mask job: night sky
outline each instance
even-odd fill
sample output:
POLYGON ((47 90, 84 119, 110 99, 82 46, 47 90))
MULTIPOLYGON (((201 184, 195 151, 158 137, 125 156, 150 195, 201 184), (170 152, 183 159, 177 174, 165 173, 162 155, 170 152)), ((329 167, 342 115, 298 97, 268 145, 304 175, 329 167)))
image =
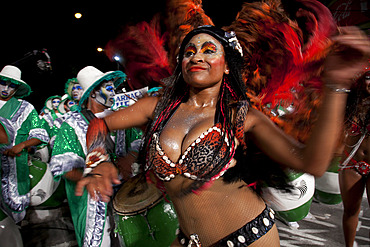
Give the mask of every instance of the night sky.
MULTIPOLYGON (((123 26, 129 24, 134 24, 141 21, 150 21, 155 13, 164 13, 166 0, 143 0, 141 1, 102 1, 84 5, 76 3, 68 3, 64 1, 49 1, 45 4, 33 2, 32 4, 15 1, 8 3, 1 9, 0 18, 0 38, 1 50, 0 67, 11 64, 20 59, 26 54, 35 50, 46 49, 51 58, 52 73, 40 73, 36 67, 36 55, 18 66, 22 71, 22 79, 31 86, 33 93, 25 99, 33 104, 39 112, 50 95, 64 95, 64 85, 68 78, 76 77, 79 70, 88 65, 94 66, 104 72, 117 69, 117 63, 109 60, 104 53, 96 52, 98 47, 104 47, 108 41, 115 38, 120 32, 123 26), (79 11, 82 15, 82 19, 75 19, 74 14, 79 11)), ((203 8, 207 15, 211 17, 216 26, 222 26, 229 25, 234 19, 244 1, 240 0, 227 1, 223 0, 203 0, 203 8)), ((122 66, 118 68, 123 70, 122 66)))
MULTIPOLYGON (((125 24, 133 24, 144 20, 149 22, 155 13, 162 13, 165 9, 165 0, 146 1, 103 1, 88 5, 79 5, 75 3, 67 3, 63 1, 50 1, 46 4, 33 3, 25 5, 19 2, 7 4, 1 11, 0 17, 1 23, 1 35, 0 39, 1 49, 0 67, 13 63, 24 57, 24 55, 35 50, 46 48, 51 58, 52 73, 39 73, 36 64, 36 56, 32 56, 19 66, 22 71, 22 79, 31 86, 33 93, 25 99, 33 104, 38 111, 42 108, 46 99, 52 95, 64 95, 64 85, 68 78, 76 77, 78 71, 88 65, 94 66, 104 72, 117 69, 117 64, 111 61, 102 53, 97 52, 97 47, 104 47, 107 42, 117 36, 125 24), (75 19, 74 14, 79 11, 82 15, 82 19, 75 19)), ((206 12, 213 20, 216 25, 221 26, 230 24, 234 19, 243 1, 233 0, 233 6, 225 6, 226 1, 204 0, 203 5, 206 12)))

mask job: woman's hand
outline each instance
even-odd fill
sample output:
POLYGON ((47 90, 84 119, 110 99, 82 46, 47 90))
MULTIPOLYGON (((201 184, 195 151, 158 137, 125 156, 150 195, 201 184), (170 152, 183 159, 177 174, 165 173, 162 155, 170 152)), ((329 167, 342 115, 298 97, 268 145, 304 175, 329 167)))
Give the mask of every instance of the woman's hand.
POLYGON ((331 39, 334 41, 333 51, 330 53, 325 62, 322 78, 326 84, 338 85, 338 88, 350 88, 353 81, 354 76, 361 72, 370 56, 370 42, 368 38, 361 30, 356 27, 341 27, 339 30, 340 34, 331 39))
POLYGON ((82 196, 84 188, 85 187, 92 198, 97 201, 100 200, 104 202, 109 202, 110 198, 113 194, 112 184, 119 184, 121 183, 118 177, 118 173, 117 169, 113 164, 108 162, 105 162, 100 164, 92 171, 90 175, 81 179, 77 184, 75 192, 75 196, 82 196))

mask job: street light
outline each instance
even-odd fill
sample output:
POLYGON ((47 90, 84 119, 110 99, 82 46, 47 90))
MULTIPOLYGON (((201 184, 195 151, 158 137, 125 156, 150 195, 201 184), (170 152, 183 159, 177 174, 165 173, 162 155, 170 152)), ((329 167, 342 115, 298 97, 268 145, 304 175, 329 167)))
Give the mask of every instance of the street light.
POLYGON ((82 16, 82 14, 80 13, 75 13, 75 15, 74 15, 76 19, 80 19, 82 16))

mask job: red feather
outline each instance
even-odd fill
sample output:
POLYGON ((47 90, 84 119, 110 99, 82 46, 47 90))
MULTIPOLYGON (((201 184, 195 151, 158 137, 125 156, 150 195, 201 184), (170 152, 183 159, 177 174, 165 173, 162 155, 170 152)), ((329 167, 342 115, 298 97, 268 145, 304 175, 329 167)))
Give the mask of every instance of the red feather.
POLYGON ((172 68, 176 68, 175 67, 177 63, 176 60, 181 42, 188 32, 199 26, 206 25, 214 25, 211 19, 207 16, 202 8, 202 0, 167 0, 167 5, 166 10, 167 14, 166 21, 165 21, 168 33, 170 38, 168 42, 170 63, 172 68))
POLYGON ((159 22, 159 18, 154 18, 150 23, 142 22, 134 26, 128 26, 115 40, 109 41, 105 48, 107 56, 111 58, 118 54, 124 58, 124 63, 125 71, 129 78, 128 83, 131 89, 137 89, 155 84, 161 84, 161 79, 165 78, 170 76, 172 71, 169 66, 167 54, 166 50, 164 48, 165 40, 165 35, 161 35, 159 22))
POLYGON ((283 121, 270 115, 272 120, 276 121, 285 131, 303 141, 306 137, 315 118, 317 108, 320 103, 320 90, 322 83, 319 77, 323 60, 327 54, 331 44, 328 38, 335 32, 336 26, 329 10, 322 4, 314 0, 297 0, 299 7, 295 12, 293 18, 300 19, 300 23, 289 17, 278 1, 268 0, 262 2, 248 3, 244 4, 235 21, 226 29, 235 31, 244 50, 244 57, 247 63, 247 68, 244 73, 244 78, 255 108, 262 109, 269 115, 271 109, 277 105, 288 106, 293 103, 296 112, 283 121), (271 104, 271 108, 266 108, 267 104, 271 104), (303 27, 301 20, 304 20, 303 27))

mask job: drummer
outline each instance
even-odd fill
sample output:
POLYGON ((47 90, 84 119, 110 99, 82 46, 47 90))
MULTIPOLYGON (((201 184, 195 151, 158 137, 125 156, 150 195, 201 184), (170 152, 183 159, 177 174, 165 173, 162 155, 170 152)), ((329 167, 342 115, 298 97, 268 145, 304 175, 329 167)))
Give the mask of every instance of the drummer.
POLYGON ((32 146, 36 146, 42 143, 47 143, 49 139, 48 133, 42 128, 42 124, 34 107, 28 102, 21 99, 31 94, 31 89, 29 85, 21 79, 21 72, 16 66, 6 65, 0 73, 0 122, 2 126, 1 136, 3 137, 4 131, 6 135, 5 142, 1 141, 0 149, 0 163, 2 170, 2 178, 1 191, 10 191, 13 193, 1 193, 3 194, 0 212, 0 238, 6 235, 10 240, 2 243, 2 246, 19 246, 20 237, 18 228, 14 222, 19 222, 25 217, 25 209, 29 206, 30 200, 29 191, 30 187, 28 161, 28 148, 32 146))
MULTIPOLYGON (((86 150, 86 133, 88 124, 92 119, 106 116, 112 113, 110 109, 113 103, 113 98, 115 94, 114 89, 118 86, 126 79, 126 75, 120 71, 112 71, 104 73, 92 66, 87 66, 78 72, 77 79, 84 91, 78 105, 83 109, 80 111, 72 111, 67 119, 63 122, 57 135, 55 141, 50 164, 53 175, 55 179, 65 179, 67 196, 70 207, 78 243, 80 247, 85 244, 89 246, 92 242, 99 243, 103 246, 111 246, 113 240, 109 235, 110 222, 109 211, 106 203, 90 200, 90 196, 85 192, 82 198, 74 196, 74 189, 77 181, 81 179, 83 175, 82 170, 85 164, 86 150)), ((133 161, 137 156, 137 150, 131 148, 130 143, 125 142, 125 131, 117 131, 115 134, 116 138, 120 138, 120 142, 115 144, 111 141, 111 146, 116 156, 121 157, 127 156, 129 160, 133 161)), ((137 135, 136 139, 141 138, 141 135, 137 135)))

